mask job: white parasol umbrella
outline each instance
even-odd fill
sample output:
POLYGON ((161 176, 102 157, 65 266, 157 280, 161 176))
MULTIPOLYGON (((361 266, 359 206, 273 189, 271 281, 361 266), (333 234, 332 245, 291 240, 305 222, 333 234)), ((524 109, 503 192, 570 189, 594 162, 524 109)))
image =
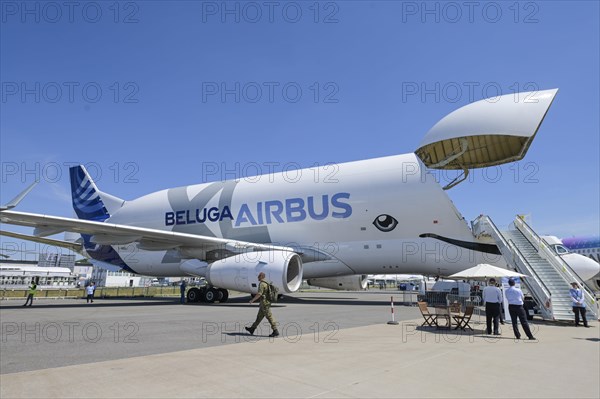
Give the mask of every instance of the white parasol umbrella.
POLYGON ((519 273, 503 268, 498 267, 488 264, 480 264, 476 266, 462 271, 449 276, 447 278, 454 279, 484 280, 492 277, 496 278, 507 277, 527 277, 529 276, 519 273))

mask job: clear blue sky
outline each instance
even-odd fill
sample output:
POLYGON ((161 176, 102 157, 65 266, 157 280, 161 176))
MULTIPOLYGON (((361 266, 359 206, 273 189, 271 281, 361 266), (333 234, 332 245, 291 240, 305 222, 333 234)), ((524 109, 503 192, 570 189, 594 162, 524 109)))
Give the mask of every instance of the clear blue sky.
MULTIPOLYGON (((72 216, 67 163, 90 164, 102 190, 128 200, 161 189, 216 179, 201 172, 214 164, 231 169, 250 163, 300 166, 357 160, 415 151, 428 129, 449 112, 476 99, 520 90, 557 88, 561 89, 525 159, 515 165, 473 172, 474 180, 448 191, 450 196, 468 221, 485 212, 501 226, 507 226, 517 213, 530 214, 537 232, 562 236, 599 234, 600 3, 591 1, 475 2, 471 9, 462 2, 317 2, 244 2, 140 1, 115 3, 111 1, 82 2, 69 6, 59 3, 1 1, 1 77, 0 153, 2 166, 1 201, 5 203, 37 177, 43 181, 17 209, 55 215, 72 216)), ((5 226, 18 232, 31 230, 5 226)))

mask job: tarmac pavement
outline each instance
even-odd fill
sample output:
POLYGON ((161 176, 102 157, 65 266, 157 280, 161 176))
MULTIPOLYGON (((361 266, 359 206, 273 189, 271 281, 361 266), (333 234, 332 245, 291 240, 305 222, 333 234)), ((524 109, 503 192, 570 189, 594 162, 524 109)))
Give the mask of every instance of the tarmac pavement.
MULTIPOLYGON (((251 337, 219 320, 236 321, 235 309, 242 310, 248 321, 255 313, 239 301, 237 307, 206 306, 195 309, 195 314, 219 314, 202 325, 200 335, 191 343, 197 347, 131 356, 125 343, 113 342, 112 346, 122 349, 122 355, 103 361, 85 356, 95 345, 84 340, 70 345, 80 346, 79 357, 85 360, 72 365, 34 368, 28 371, 3 372, 0 376, 0 397, 7 398, 146 397, 268 398, 391 397, 493 398, 498 397, 558 398, 566 397, 600 398, 600 341, 598 323, 593 321, 589 328, 538 322, 532 324, 536 341, 514 340, 510 325, 504 325, 501 337, 483 335, 483 325, 473 320, 474 332, 450 331, 421 326, 422 319, 414 307, 396 307, 396 316, 412 318, 397 325, 386 325, 385 298, 372 294, 345 293, 321 295, 300 294, 297 299, 273 311, 286 327, 279 338, 251 337), (289 314, 310 314, 305 320, 288 318, 289 314), (366 319, 371 320, 365 325, 352 326, 366 319), (345 324, 340 324, 342 318, 350 318, 345 324), (362 304, 351 307, 352 301, 362 304)), ((122 307, 129 314, 145 309, 162 314, 167 324, 186 317, 188 309, 194 313, 195 306, 170 305, 122 307)), ((13 355, 9 346, 21 347, 20 340, 13 339, 17 332, 7 336, 3 325, 1 364, 6 365, 5 354, 13 355)), ((143 324, 147 315, 141 318, 138 338, 142 341, 151 334, 140 335, 143 329, 158 328, 163 324, 143 324)), ((3 324, 8 313, 12 320, 24 313, 9 314, 3 303, 1 308, 3 324)), ((46 336, 37 346, 53 348, 46 336)), ((171 341, 190 333, 172 333, 171 341)), ((99 313, 114 314, 114 308, 107 308, 99 313)), ((74 317, 82 311, 78 309, 68 317, 74 317)), ((108 349, 110 344, 105 343, 98 348, 108 349)), ((183 322, 175 325, 181 328, 185 326, 183 322)), ((165 333, 158 336, 169 339, 165 333)), ((265 328, 264 337, 270 332, 265 328)))

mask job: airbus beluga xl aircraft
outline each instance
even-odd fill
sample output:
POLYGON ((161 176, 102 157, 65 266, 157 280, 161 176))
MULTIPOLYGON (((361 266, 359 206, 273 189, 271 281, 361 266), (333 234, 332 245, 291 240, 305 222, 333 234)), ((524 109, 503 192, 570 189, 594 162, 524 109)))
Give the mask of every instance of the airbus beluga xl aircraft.
POLYGON ((12 236, 71 248, 90 258, 116 265, 128 271, 150 276, 205 276, 208 288, 190 290, 189 300, 226 301, 229 289, 251 293, 257 291, 256 276, 261 270, 284 293, 296 292, 303 279, 311 279, 311 284, 329 287, 361 285, 367 274, 452 274, 483 262, 506 266, 495 243, 490 238, 476 238, 444 190, 459 182, 442 188, 427 168, 464 170, 463 180, 470 170, 516 161, 523 158, 538 130, 557 92, 553 90, 513 94, 469 104, 447 115, 430 130, 415 153, 338 164, 333 179, 314 179, 331 174, 331 168, 303 169, 293 183, 278 173, 247 179, 211 182, 163 190, 127 201, 100 191, 82 165, 70 168, 72 203, 78 218, 67 218, 1 209, 0 219, 3 223, 35 227, 33 236, 2 232, 12 236), (61 231, 81 234, 80 243, 45 238, 61 231))

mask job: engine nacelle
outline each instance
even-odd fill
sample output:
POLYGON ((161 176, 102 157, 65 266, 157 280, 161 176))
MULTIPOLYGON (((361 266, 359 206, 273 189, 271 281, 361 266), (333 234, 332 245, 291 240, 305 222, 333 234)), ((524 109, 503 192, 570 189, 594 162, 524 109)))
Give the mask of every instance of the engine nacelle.
POLYGON ((366 289, 367 285, 367 275, 353 275, 351 276, 332 277, 324 278, 316 278, 307 280, 309 285, 314 286, 333 289, 338 290, 344 290, 351 291, 362 290, 366 289))
POLYGON ((208 266, 206 273, 206 278, 209 283, 216 287, 235 290, 243 292, 254 293, 258 292, 258 282, 257 277, 260 272, 265 272, 266 280, 271 282, 283 293, 291 293, 296 291, 302 283, 302 261, 299 255, 293 252, 283 251, 260 251, 258 252, 249 252, 215 261, 208 266))

